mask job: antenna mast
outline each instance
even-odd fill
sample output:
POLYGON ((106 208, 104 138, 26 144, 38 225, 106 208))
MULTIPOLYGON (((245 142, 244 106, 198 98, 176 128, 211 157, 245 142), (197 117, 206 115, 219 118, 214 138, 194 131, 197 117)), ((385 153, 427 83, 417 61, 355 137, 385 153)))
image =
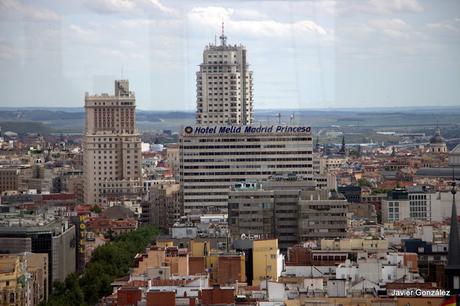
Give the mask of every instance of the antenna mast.
POLYGON ((221 41, 221 46, 225 46, 226 45, 226 41, 227 37, 225 36, 224 29, 224 21, 222 21, 222 29, 221 36, 219 37, 221 41))

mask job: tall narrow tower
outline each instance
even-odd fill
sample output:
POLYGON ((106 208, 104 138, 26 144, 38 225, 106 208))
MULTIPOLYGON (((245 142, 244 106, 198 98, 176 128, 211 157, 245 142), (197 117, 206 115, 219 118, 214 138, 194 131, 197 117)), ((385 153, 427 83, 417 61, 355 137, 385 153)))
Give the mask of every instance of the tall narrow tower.
POLYGON ((346 148, 345 137, 343 133, 342 142, 341 148, 338 153, 341 155, 346 155, 346 148))
POLYGON ((453 179, 451 192, 452 196, 451 227, 450 225, 448 259, 447 264, 445 268, 446 284, 446 289, 451 291, 451 294, 460 294, 460 237, 458 219, 455 197, 456 195, 456 188, 455 175, 453 172, 453 179))
POLYGON ((111 201, 120 201, 137 199, 142 189, 141 174, 141 142, 139 134, 135 127, 135 97, 133 92, 129 91, 129 80, 116 80, 115 85, 115 94, 112 96, 105 94, 91 96, 86 92, 85 99, 85 131, 83 147, 84 151, 84 172, 85 176, 84 195, 85 203, 104 205, 111 201))
POLYGON ((253 98, 252 73, 247 62, 247 52, 245 47, 241 45, 228 45, 224 30, 224 25, 222 22, 222 32, 220 38, 220 45, 215 44, 211 44, 206 47, 203 53, 203 61, 196 75, 197 79, 197 105, 196 120, 197 124, 251 124, 253 120, 253 98))

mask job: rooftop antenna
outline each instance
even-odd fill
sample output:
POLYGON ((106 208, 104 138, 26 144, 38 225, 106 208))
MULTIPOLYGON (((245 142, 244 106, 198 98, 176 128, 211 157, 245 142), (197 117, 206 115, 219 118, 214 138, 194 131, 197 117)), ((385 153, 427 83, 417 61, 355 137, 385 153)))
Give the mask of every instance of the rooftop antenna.
POLYGON ((224 21, 222 21, 222 32, 220 37, 219 37, 221 41, 221 46, 225 46, 226 44, 226 40, 227 38, 224 33, 224 21))

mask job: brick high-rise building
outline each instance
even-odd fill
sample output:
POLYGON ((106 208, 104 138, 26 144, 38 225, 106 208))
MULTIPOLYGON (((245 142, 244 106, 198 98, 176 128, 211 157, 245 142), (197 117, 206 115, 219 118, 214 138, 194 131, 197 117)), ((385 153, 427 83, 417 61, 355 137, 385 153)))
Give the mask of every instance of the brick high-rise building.
POLYGON ((111 96, 107 94, 95 95, 85 95, 85 104, 86 116, 84 142, 84 164, 85 186, 84 195, 85 203, 92 204, 100 204, 104 205, 111 201, 120 201, 137 199, 142 190, 141 173, 141 142, 139 134, 135 126, 135 97, 133 92, 129 91, 129 80, 116 80, 115 85, 115 94, 111 96))
POLYGON ((6 191, 15 191, 18 189, 19 177, 19 172, 17 169, 13 168, 0 168, 0 193, 6 191))
POLYGON ((251 124, 253 120, 252 114, 253 108, 252 72, 249 68, 246 57, 247 51, 245 47, 241 45, 229 45, 225 42, 227 38, 224 34, 223 24, 220 39, 220 45, 215 44, 211 44, 206 47, 203 53, 203 62, 200 66, 200 70, 196 73, 197 87, 197 107, 196 120, 197 124, 251 124))

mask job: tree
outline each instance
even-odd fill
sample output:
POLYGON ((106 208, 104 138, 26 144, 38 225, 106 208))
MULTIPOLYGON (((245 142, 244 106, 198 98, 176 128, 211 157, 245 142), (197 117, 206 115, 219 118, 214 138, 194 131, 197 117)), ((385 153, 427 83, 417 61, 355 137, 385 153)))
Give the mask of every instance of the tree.
POLYGON ((60 282, 55 283, 53 293, 50 297, 46 305, 56 306, 65 305, 94 305, 104 296, 108 295, 112 292, 111 283, 117 278, 126 275, 134 260, 135 255, 144 250, 147 245, 158 235, 158 230, 149 225, 145 225, 132 232, 123 234, 117 237, 111 242, 99 247, 94 251, 93 255, 84 272, 79 279, 76 274, 70 274, 66 279, 64 283, 60 282))
POLYGON ((92 206, 90 210, 92 212, 99 214, 102 212, 102 209, 96 204, 92 206))
POLYGON ((360 178, 358 181, 359 186, 364 187, 372 187, 372 183, 366 179, 364 178, 360 178))

